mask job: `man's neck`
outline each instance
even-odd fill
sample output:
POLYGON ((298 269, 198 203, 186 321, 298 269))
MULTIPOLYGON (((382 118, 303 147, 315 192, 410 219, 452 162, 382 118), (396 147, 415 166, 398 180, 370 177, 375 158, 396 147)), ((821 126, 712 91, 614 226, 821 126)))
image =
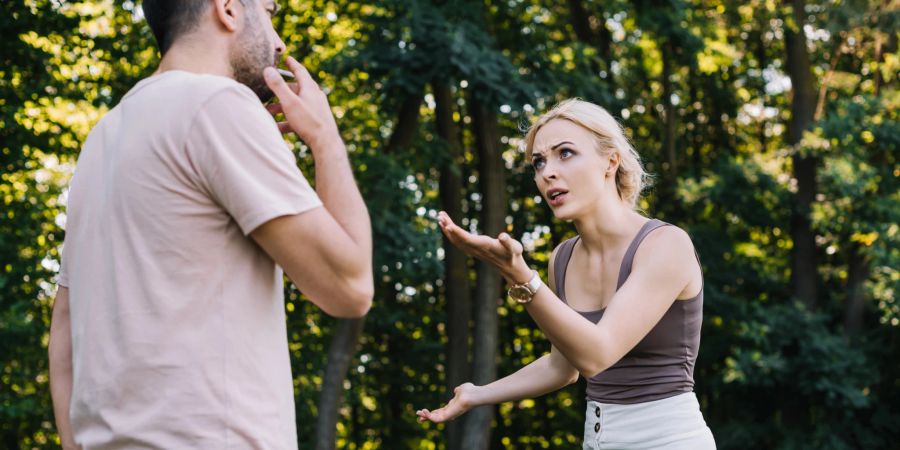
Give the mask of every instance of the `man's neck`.
POLYGON ((168 50, 160 62, 157 73, 173 70, 179 70, 188 72, 218 75, 233 78, 233 73, 226 50, 221 48, 217 49, 212 45, 195 41, 190 41, 183 43, 176 43, 168 50))

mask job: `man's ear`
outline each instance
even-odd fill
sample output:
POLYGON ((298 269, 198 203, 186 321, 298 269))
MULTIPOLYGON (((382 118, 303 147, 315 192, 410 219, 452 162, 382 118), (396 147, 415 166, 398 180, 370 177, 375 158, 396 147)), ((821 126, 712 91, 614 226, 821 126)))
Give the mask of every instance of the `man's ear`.
POLYGON ((213 0, 215 16, 221 26, 230 31, 237 31, 237 14, 236 7, 240 0, 213 0))

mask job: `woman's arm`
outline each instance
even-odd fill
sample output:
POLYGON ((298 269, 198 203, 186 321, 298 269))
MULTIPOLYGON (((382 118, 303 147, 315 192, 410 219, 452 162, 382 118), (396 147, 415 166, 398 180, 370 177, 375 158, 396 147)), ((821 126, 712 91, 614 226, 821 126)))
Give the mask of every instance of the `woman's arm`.
MULTIPOLYGON (((676 227, 660 227, 648 235, 636 253, 631 274, 623 286, 616 292, 599 323, 595 325, 570 308, 561 308, 559 298, 544 285, 539 289, 526 309, 550 341, 583 376, 591 377, 611 366, 633 348, 657 323, 699 270, 693 251, 693 245, 685 232, 676 227)), ((442 230, 455 245, 467 253, 492 264, 500 270, 509 283, 522 283, 531 278, 531 271, 522 257, 522 245, 503 232, 497 239, 486 236, 472 235, 456 225, 443 213, 438 217, 442 230)))
POLYGON ((422 409, 416 412, 420 422, 428 420, 437 423, 452 420, 474 407, 536 397, 559 389, 576 381, 579 372, 553 347, 550 353, 545 355, 512 374, 484 386, 478 386, 468 383, 458 386, 454 391, 454 397, 444 406, 436 410, 422 409))
POLYGON ((623 357, 641 341, 660 320, 689 283, 693 274, 692 270, 698 269, 691 242, 683 231, 675 227, 662 227, 650 233, 636 252, 632 271, 627 280, 611 299, 600 321, 595 325, 570 308, 559 308, 556 303, 560 301, 547 287, 541 287, 531 302, 525 308, 548 338, 585 377, 589 378, 605 370, 623 357))
MULTIPOLYGON (((423 409, 416 412, 420 421, 444 422, 455 418, 476 406, 494 404, 539 396, 559 389, 578 380, 578 372, 562 355, 555 347, 551 347, 551 352, 534 361, 513 374, 484 386, 476 386, 470 383, 462 384, 454 390, 454 398, 443 407, 434 411, 423 409)), ((558 251, 559 246, 551 254, 548 267, 550 289, 555 292, 554 262, 558 251)))

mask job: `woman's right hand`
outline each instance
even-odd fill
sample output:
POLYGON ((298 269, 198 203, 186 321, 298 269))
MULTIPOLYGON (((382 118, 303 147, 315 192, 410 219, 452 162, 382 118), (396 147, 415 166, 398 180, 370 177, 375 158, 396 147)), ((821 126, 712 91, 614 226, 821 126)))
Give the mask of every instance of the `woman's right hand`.
POLYGON ((465 253, 493 265, 510 284, 520 284, 525 283, 531 279, 533 272, 523 258, 523 245, 506 233, 501 233, 496 239, 486 235, 479 235, 473 234, 456 225, 446 212, 440 211, 438 215, 438 223, 444 234, 452 244, 465 253))
POLYGON ((454 389, 454 397, 445 405, 437 410, 431 411, 427 409, 422 409, 417 411, 418 421, 421 423, 427 420, 436 423, 450 421, 463 414, 472 408, 479 405, 476 398, 479 387, 469 383, 464 383, 454 389))

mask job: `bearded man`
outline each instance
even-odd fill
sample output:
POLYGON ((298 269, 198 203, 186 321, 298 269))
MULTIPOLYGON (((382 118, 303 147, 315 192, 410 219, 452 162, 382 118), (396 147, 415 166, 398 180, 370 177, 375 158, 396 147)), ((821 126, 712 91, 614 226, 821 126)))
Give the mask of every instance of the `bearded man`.
POLYGON ((289 449, 297 447, 292 378, 288 351, 283 290, 283 273, 323 312, 338 317, 360 317, 370 309, 373 293, 371 228, 368 213, 352 175, 347 153, 325 96, 304 67, 291 57, 285 62, 298 81, 287 85, 275 69, 286 49, 270 22, 278 7, 273 0, 143 0, 142 8, 162 55, 158 71, 137 83, 94 127, 82 148, 68 195, 66 235, 51 328, 50 355, 51 394, 63 448, 104 449, 136 448, 289 449), (310 147, 315 163, 315 190, 301 172, 281 133, 295 133, 310 147), (264 106, 274 94, 279 101, 264 106))

